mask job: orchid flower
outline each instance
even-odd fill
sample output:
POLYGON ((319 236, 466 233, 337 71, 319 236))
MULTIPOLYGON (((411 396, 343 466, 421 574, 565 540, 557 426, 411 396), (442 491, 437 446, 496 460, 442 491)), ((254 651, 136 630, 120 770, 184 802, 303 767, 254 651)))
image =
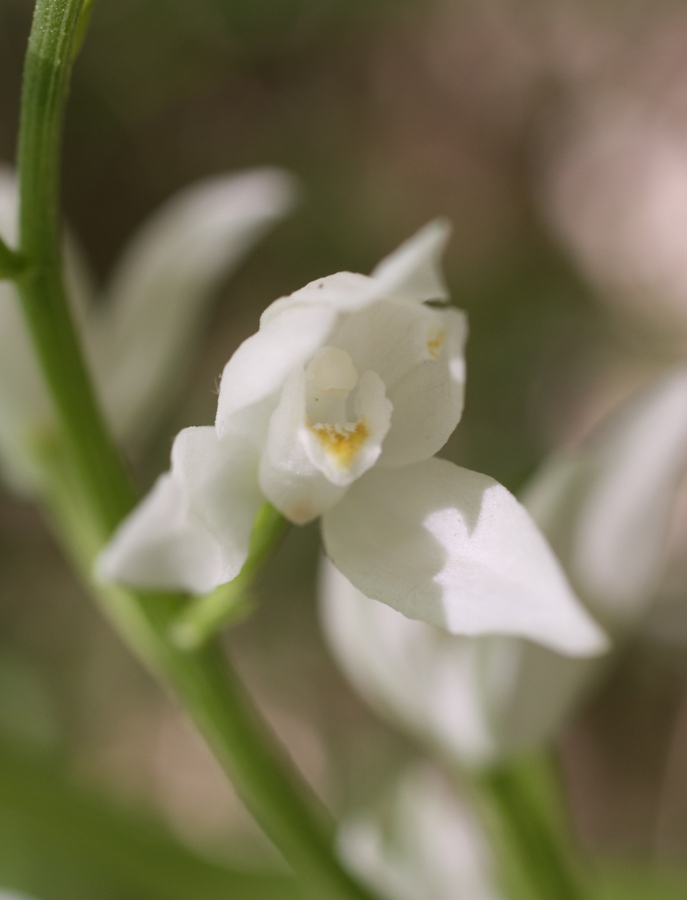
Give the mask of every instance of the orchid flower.
MULTIPOLYGON (((295 192, 290 177, 276 169, 257 169, 235 175, 215 177, 179 192, 147 221, 128 244, 97 303, 75 245, 67 240, 66 275, 90 366, 111 427, 119 438, 127 442, 142 441, 166 410, 183 377, 185 361, 198 336, 204 313, 219 281, 236 266, 256 242, 291 207, 295 192)), ((39 477, 29 451, 34 436, 54 427, 51 406, 23 323, 13 284, 0 281, 0 460, 6 475, 17 487, 31 490, 39 477)), ((17 197, 16 178, 11 170, 0 167, 0 235, 11 245, 16 239, 17 197)))
MULTIPOLYGON (((519 638, 491 636, 473 640, 451 635, 423 623, 411 621, 365 595, 328 562, 322 572, 322 611, 325 630, 333 651, 353 684, 376 710, 430 746, 443 757, 469 765, 484 765, 519 751, 534 749, 554 737, 607 661, 570 659, 519 638)), ((596 431, 577 453, 557 456, 547 464, 526 491, 524 501, 556 551, 581 599, 617 643, 632 635, 657 595, 677 487, 687 471, 687 369, 663 377, 631 400, 596 431)))
POLYGON ((173 444, 171 471, 161 476, 148 496, 121 526, 99 561, 102 576, 142 588, 175 588, 201 595, 236 577, 248 555, 250 532, 258 509, 268 500, 291 522, 302 525, 320 516, 326 553, 359 589, 409 616, 458 633, 504 632, 525 635, 571 653, 599 652, 605 641, 601 631, 583 611, 548 545, 523 507, 495 480, 434 457, 460 420, 464 395, 466 319, 459 310, 427 303, 449 297, 437 262, 449 235, 447 223, 435 220, 380 263, 370 276, 344 272, 317 280, 272 304, 262 315, 259 331, 238 348, 223 371, 215 426, 182 429, 173 444))
POLYGON ((357 812, 344 819, 339 829, 337 841, 341 858, 385 900, 452 900, 457 897, 467 900, 497 900, 498 895, 486 839, 465 805, 461 804, 438 772, 426 766, 416 766, 403 773, 395 787, 390 806, 383 815, 371 810, 357 812))

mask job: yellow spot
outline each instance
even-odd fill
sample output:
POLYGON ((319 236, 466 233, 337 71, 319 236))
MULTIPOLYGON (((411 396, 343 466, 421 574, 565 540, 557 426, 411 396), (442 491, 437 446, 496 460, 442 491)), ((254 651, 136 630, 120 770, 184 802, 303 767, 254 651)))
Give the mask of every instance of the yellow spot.
POLYGON ((433 359, 438 360, 440 355, 441 348, 443 345, 446 335, 445 331, 436 327, 429 332, 427 346, 429 354, 433 359))
POLYGON ((341 425, 337 424, 318 424, 310 427, 312 431, 318 438, 327 455, 331 457, 338 467, 345 469, 349 468, 353 460, 369 435, 369 430, 362 419, 354 424, 341 425))

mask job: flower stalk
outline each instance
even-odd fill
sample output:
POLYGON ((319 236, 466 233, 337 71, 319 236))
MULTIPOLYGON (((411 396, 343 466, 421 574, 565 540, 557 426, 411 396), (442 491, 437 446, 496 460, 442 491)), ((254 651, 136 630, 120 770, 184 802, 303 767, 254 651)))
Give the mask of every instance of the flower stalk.
POLYGON ((242 618, 253 607, 250 590, 258 574, 285 534, 289 522, 270 504, 265 504, 258 514, 253 530, 249 555, 239 575, 232 581, 217 588, 209 594, 187 605, 172 625, 170 633, 173 641, 181 648, 191 650, 199 648, 223 627, 242 618))
POLYGON ((498 823, 491 829, 495 846, 502 849, 501 856, 528 898, 539 900, 588 900, 589 894, 567 844, 563 813, 552 794, 552 784, 541 784, 541 775, 549 775, 546 759, 534 760, 534 766, 517 763, 489 769, 476 779, 473 785, 482 804, 486 822, 498 823))
POLYGON ((45 380, 59 418, 63 438, 78 467, 93 521, 105 538, 135 502, 135 493, 118 451, 111 438, 96 399, 78 338, 69 311, 63 277, 59 217, 59 175, 63 122, 76 36, 84 0, 37 0, 25 63, 17 161, 20 186, 19 249, 29 266, 17 280, 25 318, 45 380))

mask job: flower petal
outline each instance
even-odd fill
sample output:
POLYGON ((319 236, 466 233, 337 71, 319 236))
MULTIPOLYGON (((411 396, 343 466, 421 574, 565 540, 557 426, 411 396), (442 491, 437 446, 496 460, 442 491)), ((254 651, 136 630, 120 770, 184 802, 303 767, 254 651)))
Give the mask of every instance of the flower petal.
MULTIPOLYGON (((483 677, 481 659, 487 640, 454 636, 426 623, 408 618, 388 605, 366 597, 326 558, 320 572, 320 605, 322 622, 329 645, 346 675, 360 693, 380 715, 403 728, 442 754, 466 764, 485 763, 497 754, 486 717, 485 694, 490 686, 483 677)), ((504 667, 506 678, 510 675, 509 667, 504 667)))
POLYGON ((185 428, 176 438, 172 453, 172 471, 159 478, 151 492, 118 529, 99 560, 98 569, 107 579, 147 589, 181 589, 194 593, 203 594, 232 579, 238 574, 247 556, 252 525, 263 499, 257 484, 257 456, 252 442, 236 438, 220 442, 213 427, 185 428))
POLYGON ((222 554, 220 545, 209 532, 189 515, 187 494, 182 483, 171 474, 164 474, 158 479, 150 493, 123 523, 99 558, 97 569, 102 578, 144 589, 169 590, 183 589, 192 592, 205 593, 212 589, 222 571, 222 554))
POLYGON ((218 432, 224 435, 231 427, 231 422, 235 414, 268 398, 279 390, 292 370, 303 365, 324 345, 336 322, 337 314, 331 308, 295 307, 282 313, 241 344, 225 366, 221 380, 216 421, 218 432))
POLYGON ((294 200, 294 182, 284 173, 275 169, 259 169, 236 175, 211 179, 181 191, 147 222, 128 245, 110 283, 105 301, 89 323, 93 358, 98 367, 106 407, 119 434, 138 437, 151 426, 151 410, 163 411, 165 399, 174 395, 170 385, 183 377, 184 367, 180 363, 188 353, 189 342, 196 337, 209 300, 220 279, 236 266, 269 228, 287 212, 294 200))
POLYGON ((352 312, 363 307, 379 298, 379 286, 370 276, 344 271, 314 280, 290 295, 279 298, 263 311, 260 321, 260 328, 265 327, 286 311, 298 307, 311 306, 326 307, 338 313, 352 312))
POLYGON ((522 640, 504 637, 483 638, 485 644, 481 668, 482 677, 488 674, 492 682, 499 689, 490 691, 486 712, 495 745, 501 758, 533 751, 553 742, 587 698, 590 688, 597 683, 608 664, 608 657, 589 659, 565 657, 548 649, 522 640))
POLYGON ((373 469, 353 485, 344 498, 323 516, 323 534, 327 553, 339 569, 367 596, 385 602, 407 615, 459 634, 501 633, 524 636, 571 655, 595 654, 606 648, 605 636, 579 604, 553 554, 527 512, 508 491, 492 479, 436 458, 399 469, 373 469))
POLYGON ((346 271, 315 280, 287 297, 279 298, 264 311, 261 318, 262 328, 286 310, 298 306, 314 304, 331 308, 340 313, 353 313, 380 299, 389 298, 416 303, 431 300, 446 300, 450 296, 441 272, 440 258, 450 235, 451 227, 447 220, 437 219, 427 225, 378 264, 370 277, 346 271))
POLYGON ((380 262, 374 270, 371 277, 377 282, 381 296, 389 296, 419 302, 431 300, 448 300, 450 295, 441 271, 440 260, 451 233, 451 225, 446 219, 436 219, 425 226, 411 238, 407 240, 395 251, 380 262))
POLYGON ((635 619, 654 597, 665 556, 665 549, 677 488, 687 469, 687 369, 681 369, 663 378, 621 408, 573 459, 562 457, 554 460, 525 492, 524 501, 540 525, 545 530, 583 600, 612 628, 635 619))
POLYGON ((390 432, 385 439, 380 465, 402 466, 431 457, 442 447, 460 420, 464 401, 465 373, 464 347, 467 336, 467 324, 464 314, 456 309, 437 309, 406 301, 382 300, 344 318, 330 339, 330 344, 348 352, 358 372, 373 370, 381 377, 394 410, 390 432))
POLYGON ((305 524, 339 501, 347 487, 333 483, 313 463, 306 451, 301 433, 306 427, 305 371, 301 368, 296 368, 286 382, 279 403, 270 421, 267 443, 260 461, 260 485, 265 496, 283 515, 296 524, 305 524))
POLYGON ((341 856, 373 889, 394 900, 454 900, 458 897, 467 900, 499 900, 494 867, 486 837, 481 831, 477 820, 452 792, 449 784, 436 770, 417 765, 404 773, 391 798, 386 799, 382 810, 363 810, 345 818, 337 836, 337 843, 341 856))

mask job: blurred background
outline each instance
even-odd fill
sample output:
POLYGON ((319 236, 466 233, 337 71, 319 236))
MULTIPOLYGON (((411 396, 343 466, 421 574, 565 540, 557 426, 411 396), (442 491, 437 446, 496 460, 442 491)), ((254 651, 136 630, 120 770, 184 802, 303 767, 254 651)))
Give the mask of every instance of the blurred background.
MULTIPOLYGON (((148 452, 132 461, 144 488, 167 463, 171 437, 183 426, 213 421, 216 378, 238 343, 254 331, 264 306, 318 276, 345 269, 365 272, 426 221, 439 214, 451 217, 455 228, 446 263, 454 301, 470 314, 466 415, 443 454, 519 489, 550 450, 578 441, 618 400, 687 357, 687 5, 677 0, 199 0, 98 0, 85 46, 75 71, 65 142, 64 207, 99 279, 104 278, 130 232, 171 193, 205 175, 276 163, 298 175, 301 205, 250 257, 219 295, 189 385, 148 452)), ((151 811, 185 842, 216 858, 260 860, 269 851, 191 727, 130 657, 82 593, 36 511, 4 491, 0 496, 0 748, 0 783, 15 778, 12 746, 32 747, 41 759, 57 760, 70 779, 113 795, 121 806, 151 811)), ((560 744, 560 755, 577 833, 589 853, 687 862, 687 621, 656 619, 560 744)), ((317 791, 339 812, 353 807, 384 782, 391 760, 411 759, 417 750, 373 717, 339 676, 320 638, 314 594, 319 534, 311 527, 293 530, 260 586, 260 609, 226 638, 239 667, 268 717, 317 791)), ((0 0, 0 161, 13 159, 22 65, 32 8, 31 0, 0 0)), ((685 593, 687 503, 682 504, 664 590, 667 599, 685 593)), ((0 871, 22 865, 20 851, 0 852, 0 871)))

